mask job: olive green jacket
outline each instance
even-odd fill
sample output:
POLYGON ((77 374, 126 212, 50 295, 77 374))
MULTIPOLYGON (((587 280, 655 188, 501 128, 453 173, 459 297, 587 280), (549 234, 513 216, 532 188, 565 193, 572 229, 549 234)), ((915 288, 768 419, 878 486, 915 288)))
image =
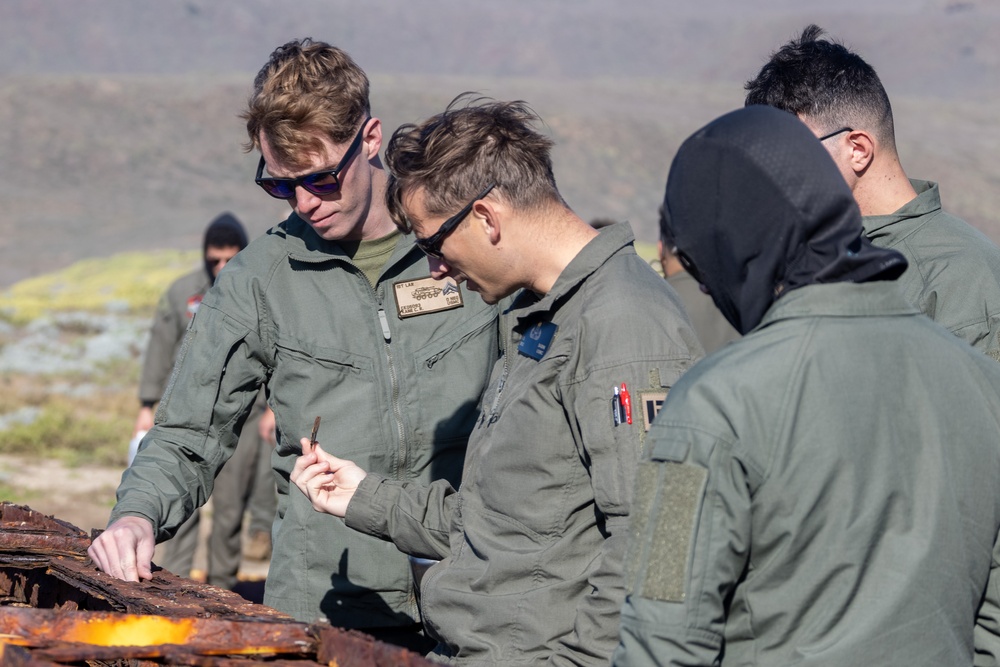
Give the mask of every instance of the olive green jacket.
POLYGON ((919 195, 897 211, 889 215, 863 217, 865 235, 877 246, 895 249, 906 257, 910 266, 898 281, 905 297, 929 317, 996 360, 1000 361, 1000 249, 982 233, 968 224, 942 211, 938 185, 933 182, 910 180, 919 195))
POLYGON ((150 330, 149 342, 145 352, 139 388, 139 400, 144 404, 152 404, 159 401, 166 386, 179 348, 189 324, 197 311, 203 296, 213 283, 204 267, 176 279, 159 300, 150 330))
POLYGON ((1000 367, 922 315, 903 299, 893 282, 802 286, 778 299, 755 330, 700 362, 672 391, 648 437, 649 461, 640 464, 627 569, 629 596, 622 612, 622 642, 614 657, 618 667, 782 665, 840 667, 863 665, 973 665, 996 665, 1000 652, 1000 492, 1000 367))
POLYGON ((617 642, 618 617, 623 597, 622 565, 634 474, 644 438, 646 401, 654 413, 667 390, 700 355, 700 347, 673 291, 634 251, 628 225, 607 226, 569 264, 545 297, 523 291, 505 317, 506 355, 498 361, 482 402, 482 415, 471 437, 460 491, 443 482, 428 487, 402 484, 379 475, 367 475, 348 508, 346 524, 374 535, 389 537, 405 552, 444 560, 430 569, 420 584, 425 625, 442 643, 440 657, 461 665, 606 665, 617 642), (630 394, 632 422, 615 425, 612 410, 613 388, 624 383, 630 394), (542 355, 539 350, 552 326, 558 327, 542 355))
POLYGON ((418 616, 407 559, 393 545, 349 530, 340 519, 315 512, 303 494, 289 484, 289 474, 300 451, 299 438, 309 436, 315 417, 323 417, 318 438, 326 450, 395 480, 427 483, 442 478, 458 484, 468 436, 478 415, 477 402, 498 352, 497 309, 466 293, 462 307, 403 318, 397 314, 394 284, 429 276, 427 261, 408 235, 401 238, 374 288, 338 246, 320 238, 295 215, 250 244, 227 265, 205 297, 185 339, 155 422, 132 466, 124 474, 111 520, 130 513, 151 519, 159 541, 167 538, 211 493, 214 476, 233 451, 242 424, 262 383, 266 383, 279 434, 273 460, 279 495, 273 551, 264 602, 305 622, 325 618, 342 627, 373 628, 412 624, 418 616))

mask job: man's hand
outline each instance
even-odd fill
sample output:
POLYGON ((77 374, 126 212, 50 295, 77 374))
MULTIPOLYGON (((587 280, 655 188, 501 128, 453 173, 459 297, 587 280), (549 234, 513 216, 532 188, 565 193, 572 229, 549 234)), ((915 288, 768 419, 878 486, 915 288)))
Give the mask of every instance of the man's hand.
POLYGON ((112 523, 89 547, 88 554, 99 569, 114 577, 127 581, 137 582, 141 579, 152 579, 151 562, 155 546, 152 523, 146 518, 135 516, 125 516, 112 523))
POLYGON ((276 444, 276 421, 274 413, 269 407, 265 407, 258 424, 258 431, 261 438, 265 441, 273 446, 276 444))
POLYGON ((325 512, 341 518, 345 516, 349 504, 361 481, 366 477, 367 473, 352 462, 337 458, 327 453, 317 444, 312 448, 309 438, 301 438, 303 455, 298 458, 291 474, 291 479, 306 496, 317 511, 325 512))
POLYGON ((134 437, 141 432, 145 432, 152 429, 154 421, 154 412, 152 408, 144 406, 140 408, 133 431, 133 437, 134 437))

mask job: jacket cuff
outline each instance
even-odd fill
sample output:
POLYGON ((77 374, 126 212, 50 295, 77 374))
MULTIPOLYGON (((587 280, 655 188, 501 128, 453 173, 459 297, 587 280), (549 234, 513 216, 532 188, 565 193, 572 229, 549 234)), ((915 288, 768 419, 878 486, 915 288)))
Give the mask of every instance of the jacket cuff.
POLYGON ((344 519, 346 526, 369 535, 381 537, 383 533, 382 527, 386 520, 386 508, 382 507, 377 496, 380 488, 386 479, 380 475, 369 472, 359 485, 347 508, 344 519))

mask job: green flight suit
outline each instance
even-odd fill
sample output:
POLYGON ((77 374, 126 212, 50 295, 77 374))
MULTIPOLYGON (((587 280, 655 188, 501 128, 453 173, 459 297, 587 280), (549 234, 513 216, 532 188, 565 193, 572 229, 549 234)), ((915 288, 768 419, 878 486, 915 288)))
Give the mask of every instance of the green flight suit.
POLYGON ((903 299, 894 281, 804 286, 776 300, 756 329, 697 364, 673 389, 648 437, 648 459, 639 469, 627 569, 629 594, 622 613, 622 642, 614 657, 618 667, 664 665, 723 666, 781 665, 841 667, 864 665, 950 666, 980 664, 996 665, 1000 647, 1000 493, 1000 367, 923 316, 903 299))
POLYGON ((701 349, 673 290, 634 252, 631 228, 624 224, 606 227, 565 268, 548 294, 521 293, 505 316, 505 356, 498 361, 482 401, 482 415, 470 439, 462 485, 458 493, 445 481, 421 488, 369 473, 348 506, 346 525, 393 540, 401 549, 417 556, 444 559, 425 574, 420 588, 425 626, 442 642, 440 658, 462 665, 606 665, 617 642, 618 619, 623 596, 622 567, 635 470, 645 433, 647 405, 652 417, 669 387, 700 357, 701 349), (614 389, 624 383, 630 394, 632 422, 616 425, 612 411, 614 389))
POLYGON ((407 557, 390 544, 349 530, 340 519, 315 512, 303 494, 289 485, 289 474, 300 451, 299 438, 309 436, 315 417, 323 417, 318 437, 326 450, 395 480, 427 482, 442 478, 458 483, 468 437, 477 417, 478 398, 499 351, 496 308, 452 284, 449 290, 465 298, 460 307, 419 314, 420 304, 399 316, 396 295, 408 282, 430 276, 427 261, 410 236, 402 236, 374 288, 338 245, 320 238, 294 214, 238 254, 221 272, 214 287, 207 293, 188 332, 155 422, 132 466, 124 474, 111 520, 130 514, 151 519, 158 540, 166 539, 211 493, 214 476, 233 451, 242 424, 262 383, 268 384, 268 402, 275 414, 278 440, 272 460, 278 479, 278 511, 264 603, 306 622, 326 619, 340 627, 372 629, 413 625, 419 619, 407 557))
POLYGON ((906 298, 929 317, 996 360, 1000 361, 1000 249, 982 233, 968 224, 942 210, 938 185, 933 182, 910 180, 918 196, 897 211, 889 215, 863 217, 864 232, 874 245, 897 250, 907 258, 909 267, 898 282, 906 298))

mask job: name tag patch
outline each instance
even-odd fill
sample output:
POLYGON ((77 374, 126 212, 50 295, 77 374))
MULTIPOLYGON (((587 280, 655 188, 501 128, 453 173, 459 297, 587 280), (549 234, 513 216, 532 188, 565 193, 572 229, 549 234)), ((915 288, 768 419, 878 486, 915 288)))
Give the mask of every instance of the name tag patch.
POLYGON ((536 360, 541 360, 547 351, 559 326, 551 322, 540 322, 531 327, 520 342, 518 346, 518 352, 536 360))
POLYGON ((398 315, 400 319, 458 308, 463 306, 463 296, 459 285, 451 278, 446 278, 439 280, 430 277, 407 281, 401 281, 393 284, 398 315))

